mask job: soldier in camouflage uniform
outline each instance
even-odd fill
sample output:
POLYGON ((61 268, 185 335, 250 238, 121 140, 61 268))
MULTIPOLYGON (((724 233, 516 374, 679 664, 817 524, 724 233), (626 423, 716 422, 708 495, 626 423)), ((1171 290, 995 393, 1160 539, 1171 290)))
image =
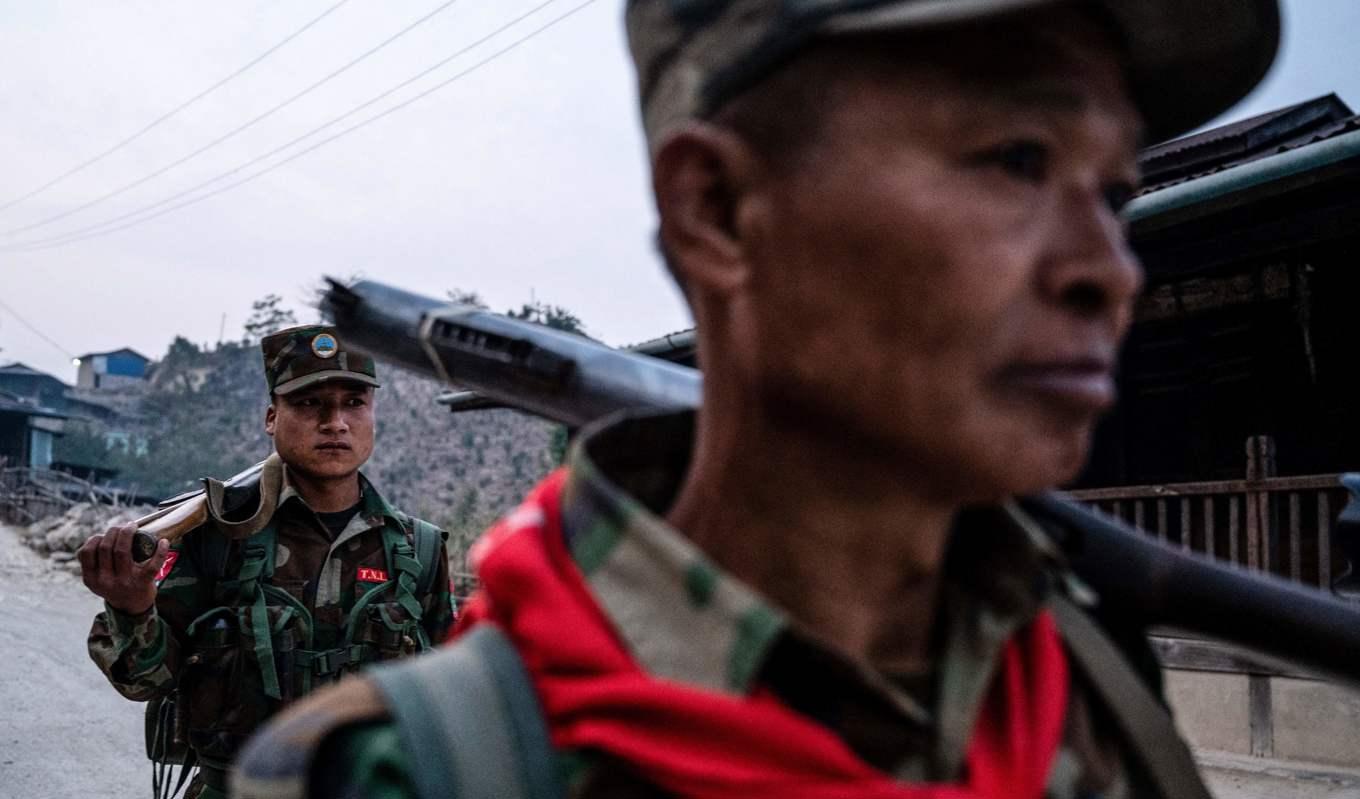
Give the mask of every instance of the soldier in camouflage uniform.
POLYGON ((1208 796, 1159 698, 1158 670, 1139 629, 1106 613, 1065 564, 1068 532, 1032 516, 1016 498, 1073 480, 1084 462, 1097 418, 1114 402, 1115 353, 1129 327, 1142 276, 1119 214, 1137 187, 1137 145, 1194 129, 1242 98, 1272 63, 1279 32, 1274 0, 629 0, 627 11, 666 259, 693 310, 704 377, 703 412, 611 420, 581 433, 566 467, 488 534, 475 556, 483 584, 453 648, 424 661, 341 686, 293 709, 252 743, 241 763, 241 797, 653 797, 1064 799, 1208 796), (514 646, 536 696, 551 751, 533 760, 467 740, 430 755, 390 674, 416 675, 434 691, 468 679, 489 627, 514 646), (498 789, 458 792, 425 779, 430 772, 476 787, 475 770, 497 768, 498 789))
MULTIPOLYGON (((414 655, 447 638, 453 614, 442 532, 393 508, 358 470, 372 452, 374 440, 374 391, 378 384, 372 358, 347 350, 330 327, 306 326, 280 331, 261 341, 270 399, 265 425, 285 466, 276 512, 264 530, 242 541, 229 541, 208 523, 169 546, 162 540, 156 556, 141 565, 131 561, 132 526, 115 527, 90 539, 78 552, 85 584, 107 603, 94 622, 87 644, 91 657, 121 694, 137 702, 175 697, 181 726, 161 733, 186 736, 200 770, 187 796, 224 796, 226 768, 247 736, 288 702, 367 663, 414 655), (421 564, 415 550, 423 535, 427 551, 421 564)), ((184 442, 184 446, 206 446, 210 442, 184 442)))

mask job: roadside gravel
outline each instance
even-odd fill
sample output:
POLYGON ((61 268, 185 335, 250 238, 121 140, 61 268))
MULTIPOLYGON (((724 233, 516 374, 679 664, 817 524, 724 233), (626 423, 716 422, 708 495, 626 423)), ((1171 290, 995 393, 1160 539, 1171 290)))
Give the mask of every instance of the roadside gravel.
POLYGON ((102 604, 84 588, 79 578, 52 566, 47 559, 21 545, 16 530, 0 524, 0 652, 4 655, 0 672, 0 799, 124 798, 150 796, 150 768, 142 750, 142 705, 124 700, 110 686, 86 654, 85 639, 93 616, 102 604))

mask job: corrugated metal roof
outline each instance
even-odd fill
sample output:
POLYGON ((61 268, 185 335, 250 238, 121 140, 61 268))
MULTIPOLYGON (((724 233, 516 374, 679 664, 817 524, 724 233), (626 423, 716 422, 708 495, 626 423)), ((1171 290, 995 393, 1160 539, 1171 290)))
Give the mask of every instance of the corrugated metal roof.
POLYGON ((34 369, 20 362, 13 362, 0 367, 0 374, 9 374, 33 376, 52 377, 51 375, 34 369))
POLYGON ((669 353, 685 349, 691 349, 695 347, 695 328, 690 328, 683 330, 669 333, 659 337, 626 347, 627 350, 656 357, 664 357, 663 353, 669 353))
POLYGON ((1360 117, 1312 140, 1281 148, 1270 157, 1219 168, 1138 197, 1125 209, 1125 219, 1144 228, 1170 222, 1169 214, 1183 215, 1194 208, 1208 209, 1229 196, 1246 197, 1282 191, 1321 169, 1360 161, 1360 117))
POLYGON ((1153 161, 1227 139, 1243 135, 1304 107, 1334 100, 1340 102, 1335 94, 1329 94, 1204 131, 1145 148, 1139 154, 1140 163, 1153 161))
POLYGON ((1223 172, 1230 169, 1310 146, 1360 129, 1360 116, 1354 116, 1341 122, 1333 124, 1304 139, 1293 141, 1273 148, 1252 158, 1224 162, 1205 169, 1150 186, 1144 186, 1137 195, 1141 197, 1223 172))
POLYGON ((1144 176, 1144 183, 1140 195, 1154 192, 1242 164, 1258 160, 1344 133, 1352 129, 1357 118, 1352 110, 1333 93, 1318 98, 1145 149, 1138 157, 1144 176))
POLYGON ((121 354, 125 353, 130 354, 146 362, 150 363, 152 359, 148 358, 134 350, 127 348, 121 348, 115 350, 100 352, 89 353, 79 356, 78 360, 82 361, 88 358, 104 356, 121 354))

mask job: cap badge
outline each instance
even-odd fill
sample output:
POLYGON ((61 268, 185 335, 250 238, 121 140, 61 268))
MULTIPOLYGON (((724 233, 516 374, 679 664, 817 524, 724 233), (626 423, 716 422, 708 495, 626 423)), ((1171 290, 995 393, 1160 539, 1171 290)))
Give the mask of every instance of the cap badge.
POLYGON ((311 342, 311 348, 313 352, 318 358, 329 359, 336 356, 339 350, 339 346, 335 337, 327 333, 323 333, 314 337, 311 342))

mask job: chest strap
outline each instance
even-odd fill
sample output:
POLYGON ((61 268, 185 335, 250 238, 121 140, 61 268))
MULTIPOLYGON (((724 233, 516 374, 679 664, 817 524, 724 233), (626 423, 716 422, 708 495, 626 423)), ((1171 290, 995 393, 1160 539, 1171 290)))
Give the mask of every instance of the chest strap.
MULTIPOLYGON (((238 574, 238 601, 249 615, 252 634, 252 648, 261 673, 262 689, 266 696, 280 701, 284 697, 274 651, 273 636, 278 630, 271 629, 263 584, 271 578, 274 572, 277 537, 273 523, 245 541, 242 546, 242 564, 238 574)), ((382 531, 385 557, 392 580, 396 602, 416 624, 415 636, 421 650, 428 649, 429 643, 420 622, 424 611, 416 597, 420 585, 432 584, 440 537, 436 527, 414 519, 416 523, 413 537, 422 550, 434 550, 421 559, 401 530, 389 524, 382 531)), ((353 623, 362 607, 355 605, 341 646, 327 651, 300 650, 294 654, 295 667, 303 670, 310 676, 328 678, 353 669, 370 659, 368 647, 352 644, 353 623)))
POLYGON ((1142 765, 1161 795, 1169 799, 1213 799, 1201 779, 1190 750, 1176 729, 1169 712, 1135 673, 1116 646, 1087 614, 1066 598, 1056 596, 1049 605, 1073 659, 1106 705, 1131 746, 1134 755, 1142 765))

